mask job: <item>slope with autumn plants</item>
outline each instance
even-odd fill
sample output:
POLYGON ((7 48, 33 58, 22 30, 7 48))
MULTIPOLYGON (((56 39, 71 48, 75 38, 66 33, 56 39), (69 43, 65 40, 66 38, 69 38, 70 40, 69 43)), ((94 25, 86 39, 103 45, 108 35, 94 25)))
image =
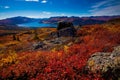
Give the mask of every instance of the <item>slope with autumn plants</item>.
MULTIPOLYGON (((109 52, 113 51, 113 47, 118 46, 120 45, 120 36, 119 38, 120 32, 120 24, 118 23, 113 23, 115 24, 109 23, 105 23, 107 24, 97 25, 88 25, 84 26, 78 30, 77 31, 76 37, 72 40, 72 45, 69 45, 71 42, 67 44, 63 45, 61 49, 56 49, 57 47, 54 48, 49 51, 42 51, 38 50, 34 51, 26 51, 21 53, 17 53, 10 51, 9 54, 0 54, 0 80, 24 80, 104 80, 106 79, 105 77, 103 73, 99 72, 94 73, 87 68, 87 62, 91 55, 95 53, 96 52, 109 52)), ((110 76, 107 79, 112 80, 113 79, 114 80, 114 77, 110 76)), ((88 63, 92 65, 94 63, 88 63)), ((119 78, 119 76, 116 77, 119 78)))

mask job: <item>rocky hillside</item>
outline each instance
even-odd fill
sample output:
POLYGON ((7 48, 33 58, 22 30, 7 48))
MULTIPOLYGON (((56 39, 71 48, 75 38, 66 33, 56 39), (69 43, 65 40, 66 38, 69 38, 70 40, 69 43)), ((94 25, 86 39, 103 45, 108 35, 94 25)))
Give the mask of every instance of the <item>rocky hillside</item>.
POLYGON ((68 28, 72 28, 70 27, 63 28, 58 29, 52 28, 45 28, 27 31, 20 33, 17 34, 13 36, 7 36, 8 41, 7 39, 5 42, 5 36, 1 38, 0 39, 2 44, 0 46, 0 80, 7 80, 7 79, 11 80, 15 79, 16 80, 81 80, 119 80, 120 78, 120 58, 119 60, 120 52, 120 23, 113 22, 112 24, 108 22, 108 23, 103 24, 99 25, 100 24, 91 25, 87 25, 79 28, 75 28, 76 30, 75 36, 68 35, 70 36, 65 36, 62 34, 62 36, 58 36, 54 37, 53 34, 62 30, 62 33, 70 33, 69 32, 68 28))

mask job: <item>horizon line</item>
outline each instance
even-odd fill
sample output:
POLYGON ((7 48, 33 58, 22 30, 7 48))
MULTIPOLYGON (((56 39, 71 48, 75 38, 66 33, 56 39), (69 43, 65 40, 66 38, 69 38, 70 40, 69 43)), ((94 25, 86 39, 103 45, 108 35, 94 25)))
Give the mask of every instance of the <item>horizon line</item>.
POLYGON ((57 16, 45 17, 36 17, 24 16, 13 16, 5 18, 1 18, 0 20, 9 19, 9 18, 22 17, 30 18, 39 19, 49 18, 56 17, 69 17, 67 18, 72 17, 77 17, 81 18, 88 17, 100 17, 104 16, 107 17, 116 16, 120 16, 120 15, 106 15, 96 16, 90 15, 92 16, 76 16, 72 15, 74 16, 57 16))

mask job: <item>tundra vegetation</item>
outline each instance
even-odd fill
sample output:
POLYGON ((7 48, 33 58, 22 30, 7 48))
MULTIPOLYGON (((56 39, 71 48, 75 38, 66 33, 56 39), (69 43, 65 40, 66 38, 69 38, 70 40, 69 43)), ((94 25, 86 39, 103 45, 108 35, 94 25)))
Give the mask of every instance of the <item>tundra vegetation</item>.
MULTIPOLYGON (((42 28, 35 30, 31 29, 27 29, 23 31, 13 31, 16 33, 11 35, 0 36, 0 80, 119 80, 120 78, 120 47, 116 47, 120 45, 120 24, 114 22, 114 24, 110 22, 104 24, 86 25, 78 29, 79 28, 74 28, 77 29, 74 38, 73 36, 69 36, 65 37, 66 36, 54 37, 54 38, 50 36, 51 33, 55 33, 60 30, 62 30, 63 23, 60 23, 58 28, 57 29, 53 28, 42 28), (38 49, 33 49, 33 44, 38 44, 39 42, 38 49), (103 56, 106 60, 102 59, 104 60, 98 61, 100 60, 96 58, 99 58, 103 56), (109 54, 107 56, 107 53, 111 53, 109 54), (39 45, 41 46, 43 47, 39 47, 39 45), (113 60, 113 62, 110 61, 113 60)), ((8 30, 1 30, 0 33, 5 32, 11 32, 8 30)), ((73 27, 72 23, 69 23, 69 26, 73 27)), ((67 25, 66 23, 63 25, 67 25)))

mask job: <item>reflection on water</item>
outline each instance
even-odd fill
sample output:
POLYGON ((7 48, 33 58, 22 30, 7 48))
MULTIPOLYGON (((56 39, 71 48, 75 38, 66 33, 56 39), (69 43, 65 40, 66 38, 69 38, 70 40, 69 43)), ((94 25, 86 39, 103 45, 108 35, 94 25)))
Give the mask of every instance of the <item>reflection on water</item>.
POLYGON ((57 24, 52 24, 48 23, 50 24, 46 23, 42 23, 36 22, 32 22, 30 23, 18 24, 18 26, 23 27, 57 27, 57 24))

